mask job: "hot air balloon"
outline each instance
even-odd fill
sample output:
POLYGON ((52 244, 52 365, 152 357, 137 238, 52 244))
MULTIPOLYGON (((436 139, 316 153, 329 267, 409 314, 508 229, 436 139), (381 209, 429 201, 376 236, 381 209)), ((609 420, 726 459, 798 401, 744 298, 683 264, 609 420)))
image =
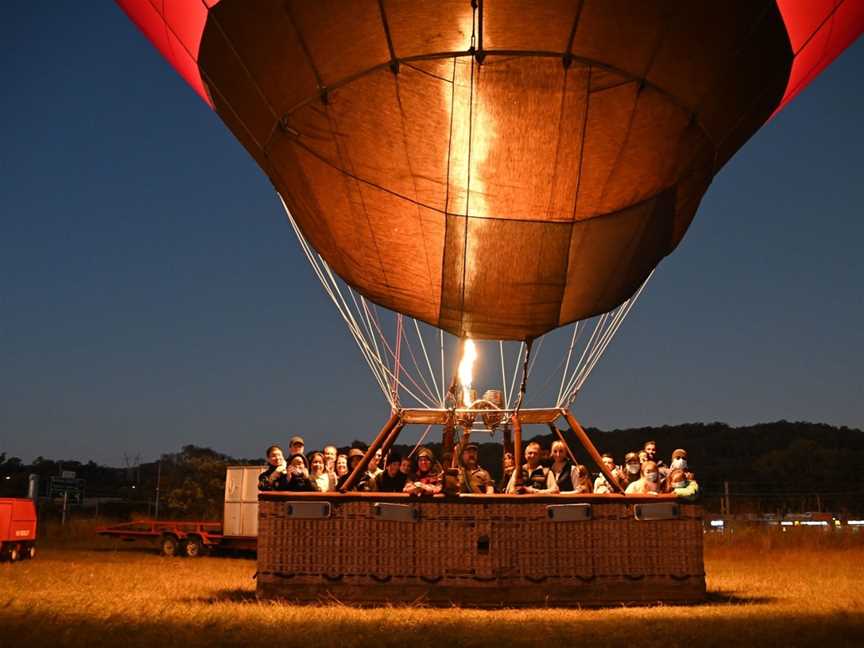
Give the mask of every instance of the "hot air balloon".
MULTIPOLYGON (((272 181, 315 269, 338 306, 348 306, 333 275, 361 296, 357 314, 342 312, 386 395, 389 383, 399 384, 401 328, 390 354, 397 360, 392 370, 384 369, 380 349, 368 341, 377 325, 365 300, 463 338, 530 341, 564 325, 612 312, 588 343, 600 353, 655 266, 681 242, 712 179, 737 150, 864 30, 864 0, 745 0, 717 2, 654 0, 272 0, 119 0, 119 4, 233 133, 272 181)), ((314 599, 323 579, 344 584, 340 599, 371 574, 385 599, 400 598, 394 587, 446 601, 489 595, 488 583, 525 586, 530 601, 559 594, 541 585, 544 574, 510 573, 488 556, 522 559, 500 515, 471 509, 472 529, 458 546, 472 546, 470 561, 453 558, 453 547, 432 544, 446 534, 420 530, 422 516, 455 519, 466 506, 496 508, 484 499, 445 513, 378 497, 368 518, 369 501, 310 501, 283 507, 277 496, 262 496, 262 515, 334 520, 334 507, 353 518, 351 559, 337 578, 321 565, 292 564, 291 570, 314 573, 284 586, 285 560, 317 555, 308 544, 300 554, 273 534, 259 552, 259 591, 314 599), (386 535, 386 524, 396 524, 440 560, 426 564, 364 541, 386 535), (474 595, 457 593, 471 572, 474 595), (384 586, 397 573, 416 580, 384 586)), ((704 597, 698 512, 671 502, 612 505, 599 514, 605 521, 633 514, 644 526, 626 530, 637 545, 641 534, 690 534, 694 548, 646 579, 645 596, 658 598, 657 584, 678 578, 667 598, 704 597), (677 526, 651 526, 651 517, 675 517, 677 526)), ((491 397, 476 401, 464 378, 446 403, 442 370, 439 410, 404 412, 391 397, 394 413, 366 454, 393 443, 403 424, 425 422, 461 426, 464 439, 479 416, 493 427, 505 420, 488 411, 505 409, 519 433, 519 407, 491 397)), ((557 537, 560 528, 592 519, 591 504, 583 500, 553 503, 538 500, 526 514, 537 524, 537 537, 557 537)), ((582 429, 566 409, 585 374, 562 381, 556 409, 521 413, 523 422, 548 423, 563 415, 611 483, 616 483, 582 429)), ((566 566, 570 584, 584 584, 618 569, 598 564, 566 566)), ((554 599, 567 603, 587 600, 584 588, 554 599)), ((597 356, 589 353, 577 365, 589 370, 597 356)), ((536 550, 553 556, 561 544, 536 550)))
POLYGON ((859 0, 802 0, 714 2, 605 0, 565 1, 372 0, 304 2, 184 1, 121 0, 120 4, 222 119, 271 179, 307 238, 337 274, 373 302, 417 318, 461 337, 528 340, 559 326, 610 310, 635 292, 653 267, 679 244, 712 178, 743 143, 861 33, 864 8, 859 0))

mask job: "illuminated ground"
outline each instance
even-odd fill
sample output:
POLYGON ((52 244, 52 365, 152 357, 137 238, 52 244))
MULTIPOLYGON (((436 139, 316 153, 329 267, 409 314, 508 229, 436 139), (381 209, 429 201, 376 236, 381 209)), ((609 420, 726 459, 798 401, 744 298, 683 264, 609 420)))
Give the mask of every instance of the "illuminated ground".
POLYGON ((710 538, 706 559, 710 600, 704 605, 685 607, 663 606, 585 610, 478 611, 455 609, 396 608, 363 610, 336 605, 299 607, 257 602, 254 596, 254 560, 233 558, 165 559, 137 545, 105 543, 49 543, 32 562, 0 565, 0 646, 195 646, 245 645, 276 646, 459 646, 544 645, 559 647, 579 645, 736 646, 799 645, 864 646, 864 542, 829 543, 821 548, 810 541, 777 548, 772 541, 758 536, 730 547, 718 546, 710 538))

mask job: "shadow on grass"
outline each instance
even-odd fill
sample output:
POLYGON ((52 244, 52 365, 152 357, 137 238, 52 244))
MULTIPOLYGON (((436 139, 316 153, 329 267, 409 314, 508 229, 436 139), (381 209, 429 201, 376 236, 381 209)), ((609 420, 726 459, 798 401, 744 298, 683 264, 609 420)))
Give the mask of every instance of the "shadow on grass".
POLYGON ((184 600, 184 602, 209 604, 230 603, 243 604, 258 603, 255 591, 251 591, 246 589, 234 588, 236 589, 229 589, 219 590, 211 596, 203 597, 194 597, 184 600))
POLYGON ((778 601, 777 597, 757 596, 743 596, 723 591, 709 591, 702 605, 712 605, 716 606, 731 605, 766 605, 774 603, 778 601))
MULTIPOLYGON (((664 602, 633 604, 622 606, 627 608, 696 607, 710 606, 715 607, 750 605, 769 605, 778 602, 776 597, 739 595, 723 591, 708 592, 705 600, 687 603, 664 602)), ((443 605, 427 605, 422 600, 414 603, 378 604, 364 605, 351 602, 345 603, 335 599, 327 600, 323 598, 318 602, 307 601, 298 603, 283 603, 293 606, 308 607, 329 606, 335 604, 360 610, 380 608, 395 609, 436 609, 452 607, 443 605)), ((184 599, 185 603, 217 604, 226 603, 247 604, 259 602, 255 592, 247 589, 222 589, 207 597, 195 597, 184 599)), ((574 606, 568 606, 554 609, 590 609, 597 610, 622 608, 621 604, 588 606, 581 608, 574 606)), ((509 612, 514 608, 498 607, 474 608, 492 612, 497 611, 509 612)), ((470 607, 456 606, 465 609, 473 609, 470 607)))

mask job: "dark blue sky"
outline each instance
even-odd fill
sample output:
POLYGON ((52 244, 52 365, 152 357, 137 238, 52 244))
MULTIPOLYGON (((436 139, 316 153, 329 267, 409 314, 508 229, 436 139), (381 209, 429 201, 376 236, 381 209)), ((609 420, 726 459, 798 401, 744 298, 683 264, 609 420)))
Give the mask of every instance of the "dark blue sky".
MULTIPOLYGON (((267 444, 303 433, 309 446, 371 438, 389 411, 347 332, 307 266, 268 181, 211 110, 176 75, 117 7, 107 3, 32 2, 7 5, 0 28, 0 119, 0 450, 29 460, 38 455, 122 463, 124 453, 147 460, 191 442, 239 456, 257 456, 267 444)), ((714 181, 682 246, 663 263, 583 391, 576 412, 585 424, 605 428, 715 420, 741 424, 786 418, 864 427, 864 290, 864 161, 863 42, 858 42, 743 148, 714 181)))

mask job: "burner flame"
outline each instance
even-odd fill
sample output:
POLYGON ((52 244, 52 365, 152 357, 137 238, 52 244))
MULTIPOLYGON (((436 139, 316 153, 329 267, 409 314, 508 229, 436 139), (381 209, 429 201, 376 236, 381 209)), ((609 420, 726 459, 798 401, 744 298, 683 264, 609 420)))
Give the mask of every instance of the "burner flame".
POLYGON ((473 366, 477 356, 476 346, 470 338, 465 338, 463 345, 463 355, 458 368, 458 374, 459 382, 462 388, 462 397, 463 405, 467 407, 471 405, 471 389, 473 377, 473 366))

